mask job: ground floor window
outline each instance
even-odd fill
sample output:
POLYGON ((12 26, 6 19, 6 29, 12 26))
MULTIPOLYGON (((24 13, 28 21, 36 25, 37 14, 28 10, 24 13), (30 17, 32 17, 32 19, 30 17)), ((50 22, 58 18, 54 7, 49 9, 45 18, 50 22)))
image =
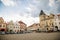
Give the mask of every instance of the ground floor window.
POLYGON ((47 29, 48 31, 48 28, 47 29))
POLYGON ((12 32, 12 30, 9 31, 12 32))

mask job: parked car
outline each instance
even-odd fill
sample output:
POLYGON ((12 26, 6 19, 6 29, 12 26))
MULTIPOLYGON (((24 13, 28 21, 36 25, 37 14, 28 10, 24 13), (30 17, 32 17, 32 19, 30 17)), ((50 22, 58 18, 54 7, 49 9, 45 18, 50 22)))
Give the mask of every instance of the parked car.
POLYGON ((6 34, 10 34, 10 32, 6 32, 6 34))
POLYGON ((6 33, 4 31, 0 31, 0 34, 4 35, 6 33))

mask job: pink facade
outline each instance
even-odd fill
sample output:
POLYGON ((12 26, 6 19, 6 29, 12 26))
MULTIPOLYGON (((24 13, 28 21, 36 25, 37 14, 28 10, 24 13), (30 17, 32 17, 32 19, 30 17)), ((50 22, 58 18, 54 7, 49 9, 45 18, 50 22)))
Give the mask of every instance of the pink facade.
POLYGON ((5 33, 7 29, 6 28, 6 23, 5 23, 3 18, 1 16, 0 18, 0 31, 5 31, 5 33))
POLYGON ((24 22, 20 21, 19 22, 20 26, 20 30, 24 30, 28 27, 25 26, 27 26, 24 22))

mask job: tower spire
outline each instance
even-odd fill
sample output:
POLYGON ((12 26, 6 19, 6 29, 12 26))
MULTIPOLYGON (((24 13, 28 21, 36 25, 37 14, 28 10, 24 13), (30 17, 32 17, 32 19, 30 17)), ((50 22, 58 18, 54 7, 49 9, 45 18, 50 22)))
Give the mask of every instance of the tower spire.
POLYGON ((42 11, 44 10, 41 10, 40 13, 39 17, 40 15, 44 15, 46 14, 42 11))

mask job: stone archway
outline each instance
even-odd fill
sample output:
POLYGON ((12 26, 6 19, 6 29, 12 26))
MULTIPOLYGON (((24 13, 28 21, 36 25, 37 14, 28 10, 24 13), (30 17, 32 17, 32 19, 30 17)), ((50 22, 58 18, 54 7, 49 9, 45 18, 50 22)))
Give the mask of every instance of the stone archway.
POLYGON ((54 27, 58 29, 58 26, 56 26, 54 27))
POLYGON ((58 32, 58 26, 55 26, 55 27, 58 32))

